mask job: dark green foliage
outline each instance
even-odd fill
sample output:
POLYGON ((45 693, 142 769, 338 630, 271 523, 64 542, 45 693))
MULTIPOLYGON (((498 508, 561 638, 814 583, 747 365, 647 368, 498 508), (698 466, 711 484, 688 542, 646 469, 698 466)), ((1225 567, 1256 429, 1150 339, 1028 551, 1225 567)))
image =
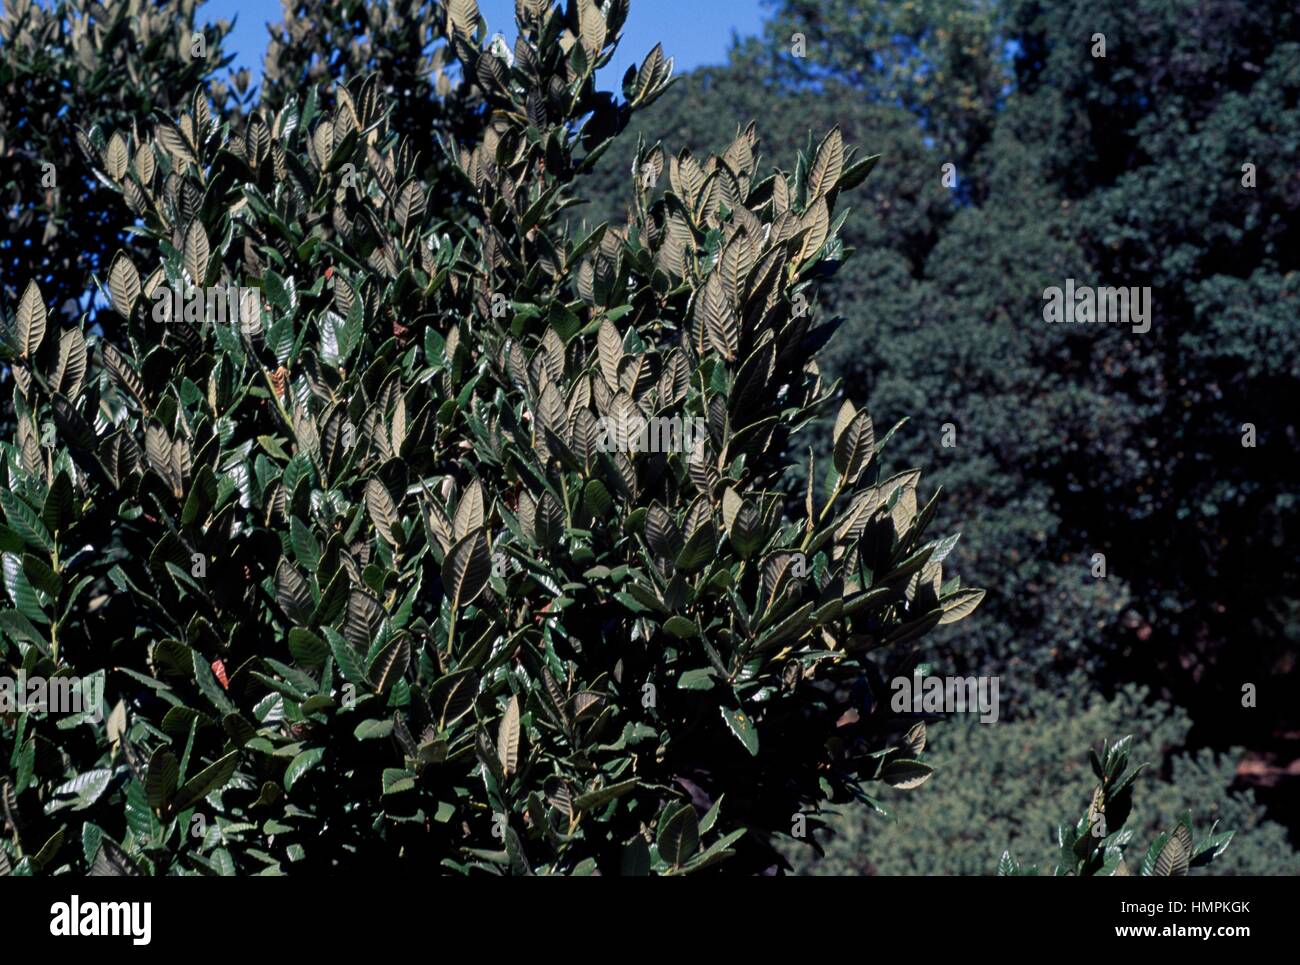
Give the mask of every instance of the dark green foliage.
MULTIPOLYGON (((1009 586, 945 657, 955 669, 1010 674, 1014 683, 1059 688, 1079 668, 1104 687, 1138 678, 1192 711, 1204 742, 1263 744, 1295 729, 1295 653, 1300 637, 1300 574, 1295 561, 1295 405, 1300 389, 1300 332, 1295 323, 1300 143, 1300 20, 1292 3, 1041 2, 901 4, 881 7, 782 0, 765 50, 773 79, 814 77, 836 101, 823 110, 861 111, 856 99, 906 108, 936 143, 921 165, 935 184, 953 161, 960 214, 937 222, 925 251, 887 239, 850 263, 825 296, 849 321, 826 350, 827 372, 867 388, 870 408, 883 418, 911 416, 892 452, 906 464, 924 461, 949 493, 937 518, 948 528, 966 530, 960 565, 982 585, 1009 586), (1100 285, 1151 286, 1154 314, 1150 332, 1044 325, 1042 292, 1070 277, 1100 285), (954 112, 965 87, 1003 91, 954 112), (808 58, 791 57, 790 34, 807 34, 808 58), (1094 553, 1106 555, 1106 579, 1091 575, 1094 553), (1255 707, 1242 707, 1242 686, 1260 688, 1255 707), (1095 32, 1107 37, 1106 57, 1092 56, 1095 32), (991 62, 988 40, 1014 57, 991 62), (913 16, 924 16, 935 31, 916 33, 913 16), (945 424, 955 428, 955 448, 942 445, 945 424)), ((885 152, 878 173, 887 178, 892 158, 885 152)))
MULTIPOLYGON (((1207 865, 1226 850, 1234 834, 1230 831, 1216 834, 1214 825, 1202 839, 1195 836, 1189 811, 1170 832, 1160 834, 1146 850, 1135 870, 1125 860, 1125 850, 1132 841, 1133 831, 1124 827, 1132 811, 1135 780, 1146 764, 1130 769, 1129 762, 1132 740, 1130 736, 1110 744, 1103 740, 1099 750, 1089 753, 1093 772, 1098 782, 1087 810, 1074 825, 1060 824, 1057 833, 1058 856, 1051 870, 1052 875, 1102 876, 1139 874, 1143 876, 1180 876, 1188 874, 1191 868, 1207 865)), ((998 875, 1037 875, 1038 866, 1021 866, 1008 851, 1004 851, 998 863, 998 875)))
POLYGON ((772 64, 780 76, 818 85, 828 74, 846 80, 874 103, 899 106, 921 122, 927 134, 937 142, 943 159, 964 166, 984 144, 1006 90, 1004 39, 1000 21, 1007 5, 979 0, 929 0, 925 2, 863 3, 858 0, 773 0, 776 11, 766 30, 772 64))
MULTIPOLYGON (((987 875, 994 872, 998 856, 1006 850, 1025 864, 1049 870, 1059 861, 1058 829, 1064 817, 1087 811, 1097 784, 1086 749, 1122 727, 1133 728, 1132 759, 1149 763, 1133 785, 1132 809, 1123 826, 1131 835, 1127 861, 1134 874, 1147 847, 1189 811, 1198 824, 1236 831, 1230 846, 1204 874, 1293 875, 1300 871, 1300 856, 1288 841, 1286 829, 1269 819, 1250 791, 1232 790, 1240 747, 1227 754, 1184 750, 1191 724, 1185 712, 1154 699, 1146 690, 1128 686, 1110 701, 1080 688, 1068 695, 1027 694, 1016 721, 984 726, 971 716, 931 726, 925 752, 937 773, 921 793, 902 801, 895 791, 880 796, 888 817, 848 807, 826 819, 827 831, 817 833, 820 856, 805 842, 787 849, 796 870, 806 874, 987 875)), ((1107 827, 1118 831, 1112 811, 1107 827)))
POLYGON ((136 210, 143 225, 99 276, 118 321, 111 330, 57 322, 45 312, 57 294, 34 283, 5 315, 16 433, 3 448, 3 669, 103 683, 104 695, 77 717, 27 711, 3 718, 0 789, 11 834, 0 853, 16 873, 210 874, 410 868, 523 873, 671 873, 772 868, 795 815, 874 794, 865 781, 912 788, 931 775, 914 730, 858 709, 876 660, 903 661, 918 638, 971 612, 983 595, 946 573, 915 472, 881 472, 888 434, 820 378, 814 358, 834 322, 805 303, 843 259, 844 197, 872 167, 834 126, 783 170, 761 168, 752 124, 713 157, 639 147, 625 223, 571 234, 565 221, 579 178, 639 109, 664 94, 673 66, 658 47, 624 79, 621 99, 595 89, 594 71, 612 56, 627 4, 520 2, 514 60, 483 46, 488 34, 472 0, 449 0, 443 27, 463 82, 487 112, 476 140, 439 145, 447 184, 429 182, 377 74, 229 122, 197 90, 182 112, 141 121, 126 146, 158 167, 136 210), (808 491, 791 500, 782 489, 795 432, 834 412, 827 457, 807 460, 808 491), (701 426, 693 446, 638 446, 635 424, 650 417, 701 426), (167 315, 171 287, 239 290, 237 324, 193 297, 167 315))
POLYGON ((1042 170, 1072 212, 1070 223, 1099 276, 1154 289, 1155 318, 1148 336, 1097 345, 1094 367, 1098 393, 1136 422, 1125 447, 1144 455, 1096 465, 1081 458, 1068 465, 1066 513, 1095 520, 1095 542, 1137 565, 1117 565, 1135 593, 1130 633, 1155 629, 1150 642, 1129 639, 1136 661, 1126 672, 1169 681, 1170 695, 1212 726, 1214 742, 1267 740, 1273 732, 1294 726, 1297 691, 1292 667, 1300 634, 1295 618, 1300 582, 1294 551, 1298 470, 1294 398, 1300 393, 1300 336, 1291 288, 1300 262, 1300 193, 1295 179, 1300 153, 1300 16, 1294 4, 1221 0, 1211 4, 1106 2, 1088 11, 1089 28, 1116 38, 1103 62, 1072 57, 1064 44, 1049 41, 1079 25, 1067 6, 1018 5, 1014 28, 1025 37, 1025 54, 1015 64, 1024 102, 1006 114, 1006 130, 1023 142, 1041 139, 1042 170), (1242 708, 1241 689, 1249 681, 1261 688, 1258 709, 1242 708), (1247 422, 1255 428, 1255 447, 1242 446, 1247 422), (1244 185, 1246 162, 1255 166, 1254 187, 1244 185))
MULTIPOLYGON (((0 23, 0 193, 5 215, 0 224, 0 293, 11 306, 28 279, 34 279, 60 297, 53 307, 61 320, 74 320, 81 311, 90 271, 102 272, 134 214, 134 191, 91 199, 95 186, 94 166, 119 187, 132 180, 147 188, 153 180, 126 148, 139 126, 151 124, 150 111, 174 112, 197 85, 206 83, 229 63, 221 48, 230 25, 197 22, 194 3, 183 0, 141 0, 104 4, 90 0, 68 0, 39 4, 26 0, 5 0, 0 23)), ((220 105, 237 91, 214 82, 209 92, 220 105)))
POLYGON ((472 143, 480 137, 485 116, 478 87, 454 83, 448 69, 457 66, 446 28, 449 4, 428 0, 386 0, 379 2, 351 0, 282 0, 283 22, 268 28, 271 35, 266 51, 259 108, 273 114, 308 89, 317 88, 330 106, 333 86, 373 73, 381 80, 387 97, 390 123, 410 140, 417 154, 412 162, 426 183, 448 181, 445 154, 437 148, 437 139, 449 136, 472 143))

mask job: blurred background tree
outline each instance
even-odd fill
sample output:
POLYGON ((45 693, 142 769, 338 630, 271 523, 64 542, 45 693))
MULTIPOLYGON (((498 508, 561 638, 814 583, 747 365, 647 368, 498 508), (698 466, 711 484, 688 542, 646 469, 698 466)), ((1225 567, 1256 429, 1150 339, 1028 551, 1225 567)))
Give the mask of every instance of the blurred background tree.
POLYGON ((874 103, 897 105, 913 117, 944 159, 965 168, 986 143, 1011 82, 1003 23, 1009 7, 994 0, 910 0, 874 4, 853 0, 784 0, 767 4, 775 8, 766 33, 769 54, 777 76, 815 90, 827 76, 837 78, 874 103))
MULTIPOLYGON (((792 860, 811 874, 990 875, 998 854, 1009 849, 1021 862, 1050 868, 1055 860, 1057 825, 1086 807, 1096 782, 1083 747, 1090 742, 1094 749, 1107 734, 1134 731, 1133 761, 1151 765, 1137 778, 1131 827, 1137 853, 1189 808, 1203 833, 1217 820, 1220 828, 1236 830, 1231 846, 1215 862, 1211 874, 1300 875, 1300 854, 1290 845, 1285 827, 1269 819, 1251 791, 1229 791, 1238 749, 1224 756, 1204 747, 1195 753, 1176 750, 1185 744, 1190 723, 1184 711, 1151 698, 1146 690, 1129 686, 1110 699, 1083 691, 1059 696, 1040 691, 1026 697, 1019 719, 1004 726, 982 726, 971 716, 932 728, 927 748, 939 770, 923 795, 912 794, 894 817, 863 820, 861 812, 847 811, 828 820, 828 828, 816 836, 825 856, 814 856, 812 844, 791 847, 792 860)), ((889 811, 899 792, 892 792, 883 803, 889 811)))

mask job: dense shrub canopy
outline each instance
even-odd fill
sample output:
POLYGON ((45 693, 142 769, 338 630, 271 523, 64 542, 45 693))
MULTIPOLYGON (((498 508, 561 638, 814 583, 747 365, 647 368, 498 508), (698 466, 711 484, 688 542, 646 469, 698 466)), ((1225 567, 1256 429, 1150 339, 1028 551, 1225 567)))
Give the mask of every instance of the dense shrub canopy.
POLYGON ((565 12, 521 2, 515 50, 490 49, 473 3, 450 4, 444 27, 463 74, 490 112, 477 144, 444 143, 452 188, 425 184, 376 76, 260 111, 233 130, 198 90, 183 112, 126 131, 91 127, 84 142, 98 175, 138 217, 142 241, 116 253, 101 280, 118 321, 112 336, 49 315, 46 291, 32 281, 13 310, 9 344, 16 430, 4 458, 5 661, 32 674, 76 676, 87 695, 102 684, 109 717, 20 714, 3 795, 16 840, 5 860, 30 869, 257 871, 441 862, 452 868, 619 872, 698 870, 723 860, 753 871, 779 860, 770 842, 821 801, 864 795, 863 779, 914 787, 927 777, 922 731, 864 712, 865 653, 892 648, 972 612, 982 595, 942 573, 953 540, 925 538, 935 502, 918 500, 918 472, 881 476, 876 455, 889 438, 847 400, 838 407, 830 458, 807 460, 808 491, 789 501, 779 490, 792 435, 831 403, 813 356, 833 326, 808 307, 810 287, 843 260, 841 198, 871 170, 834 128, 788 170, 763 173, 753 125, 707 159, 644 146, 637 152, 628 223, 573 236, 560 216, 573 201, 570 185, 637 110, 663 93, 673 67, 657 47, 624 81, 622 100, 597 90, 591 77, 611 53, 626 9, 580 2, 565 12), (637 428, 648 419, 677 428, 648 449, 637 428))

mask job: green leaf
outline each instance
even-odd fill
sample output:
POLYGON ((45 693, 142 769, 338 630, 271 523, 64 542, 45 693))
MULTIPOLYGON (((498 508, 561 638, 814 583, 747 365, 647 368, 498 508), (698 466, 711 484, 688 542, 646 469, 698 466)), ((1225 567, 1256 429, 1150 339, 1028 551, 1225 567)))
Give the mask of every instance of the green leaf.
POLYGON ((173 804, 175 810, 184 810, 204 799, 210 794, 224 787, 233 776, 238 766, 240 752, 232 751, 197 774, 183 785, 179 791, 173 804))
POLYGON ((33 866, 38 869, 44 868, 48 864, 57 856, 63 845, 66 834, 66 827, 60 827, 55 833, 50 836, 35 855, 30 859, 33 866))
POLYGON ((324 756, 325 748, 313 748, 301 752, 295 756, 286 769, 283 781, 285 792, 291 792, 293 787, 301 777, 318 764, 324 756))
POLYGON ((940 626, 959 621, 974 612, 985 595, 985 590, 968 589, 959 591, 940 601, 943 614, 939 621, 940 626))
POLYGON ((98 768, 80 774, 56 788, 53 793, 56 798, 69 798, 53 802, 46 808, 48 814, 65 809, 77 811, 89 808, 99 799, 108 788, 112 780, 113 772, 110 768, 98 768))
POLYGON ((583 490, 583 499, 584 507, 597 519, 607 518, 613 510, 613 500, 606 486, 599 480, 592 479, 586 484, 583 490))
POLYGON ((713 688, 715 670, 711 667, 702 668, 686 671, 680 675, 677 685, 679 689, 690 690, 708 690, 713 688))
POLYGON ((6 589, 18 613, 32 624, 49 625, 50 621, 44 610, 40 596, 25 574, 22 562, 16 554, 5 552, 0 560, 6 589))
POLYGON ((694 621, 676 614, 664 623, 664 630, 671 635, 680 639, 688 639, 700 636, 700 629, 694 621))
POLYGON ((222 716, 228 713, 235 712, 236 708, 223 691, 207 661, 198 651, 193 651, 191 655, 194 679, 200 691, 220 712, 222 716))
POLYGON ((574 809, 591 811, 633 790, 639 783, 638 779, 634 778, 613 785, 609 785, 581 795, 572 801, 574 809))
POLYGON ((385 795, 404 792, 414 788, 416 775, 411 770, 392 768, 384 768, 382 775, 382 788, 385 795))
POLYGON ((220 487, 215 475, 209 466, 204 465, 199 468, 191 484, 182 512, 181 521, 183 526, 187 526, 204 519, 216 503, 220 494, 220 487))
POLYGON ((41 518, 48 532, 53 533, 63 531, 74 521, 76 513, 76 500, 71 483, 66 472, 60 470, 55 475, 45 499, 41 514, 41 518))
POLYGON ((743 710, 733 710, 727 707, 721 707, 720 712, 730 731, 741 743, 751 756, 757 756, 759 748, 759 737, 753 721, 743 710))
POLYGON ((358 724, 354 731, 354 735, 357 740, 367 740, 384 738, 392 734, 395 724, 393 719, 369 719, 358 724))
POLYGON ((38 557, 28 554, 23 557, 23 571, 32 586, 53 598, 58 598, 62 585, 62 579, 50 566, 38 557))
POLYGON ((150 806, 159 810, 165 809, 174 797, 179 779, 179 762, 175 755, 169 748, 159 747, 151 756, 146 774, 145 785, 147 799, 150 806))
POLYGON ((317 605, 311 616, 311 624, 320 626, 333 623, 344 610, 347 604, 350 586, 346 569, 341 567, 324 587, 317 605))
POLYGON ((325 628, 324 632, 329 643, 334 660, 345 680, 354 685, 368 689, 373 689, 371 684, 362 668, 360 658, 350 644, 336 631, 331 628, 325 628))
POLYGON ((734 855, 734 851, 729 847, 746 834, 746 829, 741 828, 726 835, 718 840, 712 845, 689 861, 682 869, 682 874, 693 873, 734 855))
POLYGON ((308 572, 315 573, 318 568, 322 553, 320 545, 309 527, 295 516, 290 519, 291 542, 296 559, 308 572))
POLYGON ((281 479, 281 484, 286 493, 292 494, 304 478, 309 479, 314 478, 314 471, 310 458, 304 453, 298 453, 286 464, 281 479))
POLYGON ((888 761, 883 768, 879 778, 891 786, 901 789, 910 789, 921 786, 933 773, 933 768, 917 760, 899 758, 888 761))
POLYGON ((839 182, 839 189, 843 192, 858 186, 864 181, 879 160, 881 156, 877 154, 864 158, 853 164, 842 173, 839 182))
POLYGON ((287 314, 292 311, 293 307, 290 290, 286 286, 284 278, 272 270, 268 270, 263 278, 262 292, 270 303, 278 312, 287 314))
POLYGON ((0 523, 0 552, 19 553, 24 549, 26 544, 20 535, 12 529, 6 525, 0 523))
POLYGON ((1139 871, 1139 876, 1152 876, 1156 874, 1157 862, 1169 839, 1169 834, 1163 831, 1153 841, 1140 864, 1139 871))
POLYGON ((306 628, 291 628, 288 634, 288 648, 295 661, 301 665, 313 670, 319 669, 330 655, 330 647, 318 636, 306 628))
POLYGON ((82 837, 83 855, 87 864, 92 863, 103 839, 103 832, 101 828, 92 822, 88 821, 82 825, 82 837))
POLYGON ((715 556, 716 538, 712 525, 704 525, 695 531, 686 541, 675 561, 675 568, 686 574, 693 574, 715 556))
POLYGON ((661 858, 670 864, 679 867, 684 864, 699 850, 699 828, 698 819, 693 805, 686 803, 669 811, 660 821, 656 842, 661 858))
POLYGON ((0 504, 11 527, 29 544, 47 553, 53 550, 54 544, 49 532, 38 514, 7 487, 0 488, 0 504))

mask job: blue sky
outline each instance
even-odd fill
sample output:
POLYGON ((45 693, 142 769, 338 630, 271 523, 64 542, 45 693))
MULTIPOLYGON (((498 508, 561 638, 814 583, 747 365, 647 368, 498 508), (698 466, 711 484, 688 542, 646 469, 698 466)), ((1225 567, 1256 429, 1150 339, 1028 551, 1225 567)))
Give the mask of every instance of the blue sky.
MULTIPOLYGON (((600 78, 606 85, 619 81, 627 67, 640 62, 656 42, 662 42, 667 55, 675 58, 676 72, 724 61, 734 33, 743 36, 758 33, 764 16, 760 0, 633 0, 619 50, 600 78)), ((266 23, 280 21, 281 7, 279 0, 210 0, 199 9, 200 19, 235 21, 235 28, 226 45, 237 56, 234 66, 245 66, 258 78, 267 41, 266 23)), ((499 31, 514 40, 514 0, 478 0, 490 34, 499 31)))

